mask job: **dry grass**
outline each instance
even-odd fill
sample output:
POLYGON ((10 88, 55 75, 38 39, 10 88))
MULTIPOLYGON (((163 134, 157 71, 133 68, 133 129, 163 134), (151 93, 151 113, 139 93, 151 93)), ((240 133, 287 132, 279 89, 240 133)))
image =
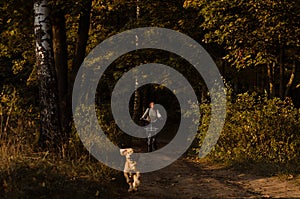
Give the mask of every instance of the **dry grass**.
POLYGON ((60 152, 52 152, 39 150, 35 147, 38 139, 38 115, 34 107, 26 107, 23 103, 22 99, 18 96, 15 89, 11 89, 8 91, 0 93, 0 198, 98 198, 111 198, 115 191, 114 187, 120 187, 115 183, 121 183, 125 185, 122 174, 105 166, 90 156, 76 136, 60 147, 60 152))
POLYGON ((119 173, 101 164, 90 156, 86 151, 74 151, 83 147, 68 146, 63 149, 69 153, 59 154, 50 153, 47 151, 36 151, 33 146, 19 142, 13 137, 6 136, 6 138, 0 141, 0 198, 72 198, 70 197, 80 198, 84 197, 87 198, 108 197, 113 193, 113 189, 110 188, 112 183, 117 183, 115 179, 119 177, 119 173))

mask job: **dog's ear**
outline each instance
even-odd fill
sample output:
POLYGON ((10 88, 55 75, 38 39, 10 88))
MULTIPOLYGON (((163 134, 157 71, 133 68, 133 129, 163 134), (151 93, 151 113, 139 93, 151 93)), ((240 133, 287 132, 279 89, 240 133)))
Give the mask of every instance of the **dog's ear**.
POLYGON ((120 149, 120 152, 121 156, 125 156, 127 153, 127 149, 120 149))
POLYGON ((127 152, 130 153, 134 153, 134 150, 132 148, 128 148, 127 152))

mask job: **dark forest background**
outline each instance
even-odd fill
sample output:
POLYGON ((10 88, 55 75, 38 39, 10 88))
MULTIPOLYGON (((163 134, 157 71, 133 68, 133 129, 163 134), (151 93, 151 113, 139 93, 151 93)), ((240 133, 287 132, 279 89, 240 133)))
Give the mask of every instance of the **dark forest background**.
MULTIPOLYGON (((268 165, 276 165, 272 171, 298 172, 300 163, 300 43, 300 0, 174 0, 170 1, 164 0, 64 0, 33 1, 29 0, 1 0, 0 6, 0 165, 3 194, 17 189, 22 190, 15 194, 31 193, 31 187, 20 188, 21 174, 26 176, 31 183, 41 183, 39 177, 48 173, 53 190, 59 186, 59 178, 74 178, 87 175, 90 180, 108 181, 115 172, 94 160, 83 147, 73 126, 71 106, 72 87, 78 70, 87 54, 97 45, 112 35, 134 28, 151 26, 167 28, 184 33, 200 43, 209 53, 217 65, 226 85, 228 105, 225 125, 218 143, 208 158, 233 164, 264 163, 268 165), (37 16, 33 6, 45 1, 49 12, 47 16, 49 49, 44 49, 48 56, 46 64, 42 65, 38 58, 39 49, 35 48, 43 38, 34 23, 37 16), (140 10, 137 18, 137 6, 140 10)), ((171 53, 148 49, 127 54, 121 57, 110 66, 99 83, 98 108, 98 116, 103 128, 111 140, 119 146, 138 144, 140 142, 125 135, 116 126, 110 110, 110 99, 114 84, 127 71, 141 63, 162 63, 173 67, 188 79, 196 92, 200 105, 201 115, 198 135, 190 154, 198 151, 210 120, 210 112, 209 95, 200 75, 195 75, 195 71, 185 60, 171 53)), ((178 105, 172 94, 165 88, 158 85, 149 85, 138 89, 130 104, 133 119, 141 124, 138 118, 151 100, 164 105, 170 118, 176 118, 167 122, 164 132, 171 134, 177 121, 177 112, 171 109, 178 105)))

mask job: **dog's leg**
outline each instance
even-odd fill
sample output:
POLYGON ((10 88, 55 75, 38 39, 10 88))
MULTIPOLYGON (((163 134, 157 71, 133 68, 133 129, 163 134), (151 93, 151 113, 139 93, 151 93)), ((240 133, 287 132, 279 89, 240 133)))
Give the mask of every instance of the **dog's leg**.
POLYGON ((133 190, 137 191, 137 188, 140 184, 140 174, 138 171, 133 177, 133 190))
POLYGON ((126 181, 129 185, 128 193, 129 191, 130 193, 133 189, 133 183, 131 178, 131 174, 127 172, 125 172, 124 175, 126 179, 126 181))

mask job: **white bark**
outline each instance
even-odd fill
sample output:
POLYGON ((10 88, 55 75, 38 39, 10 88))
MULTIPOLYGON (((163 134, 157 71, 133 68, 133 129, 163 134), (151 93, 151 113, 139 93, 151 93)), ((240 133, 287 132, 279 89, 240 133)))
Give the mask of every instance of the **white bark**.
MULTIPOLYGON (((43 65, 45 64, 45 60, 47 57, 44 52, 44 51, 51 52, 51 46, 49 42, 51 41, 51 36, 50 34, 51 28, 49 16, 49 10, 47 2, 47 0, 43 0, 39 1, 34 2, 34 11, 35 15, 34 20, 34 31, 37 38, 36 41, 36 51, 38 60, 36 60, 41 62, 39 64, 43 65)), ((49 58, 52 58, 52 53, 51 53, 49 58)))
POLYGON ((58 115, 57 92, 57 87, 54 64, 53 56, 52 52, 51 27, 48 4, 47 0, 36 0, 34 3, 34 30, 36 42, 36 56, 37 74, 39 82, 39 90, 40 112, 40 130, 41 128, 40 137, 40 143, 43 145, 54 145, 54 143, 58 141, 57 138, 60 137, 60 128, 58 115))

